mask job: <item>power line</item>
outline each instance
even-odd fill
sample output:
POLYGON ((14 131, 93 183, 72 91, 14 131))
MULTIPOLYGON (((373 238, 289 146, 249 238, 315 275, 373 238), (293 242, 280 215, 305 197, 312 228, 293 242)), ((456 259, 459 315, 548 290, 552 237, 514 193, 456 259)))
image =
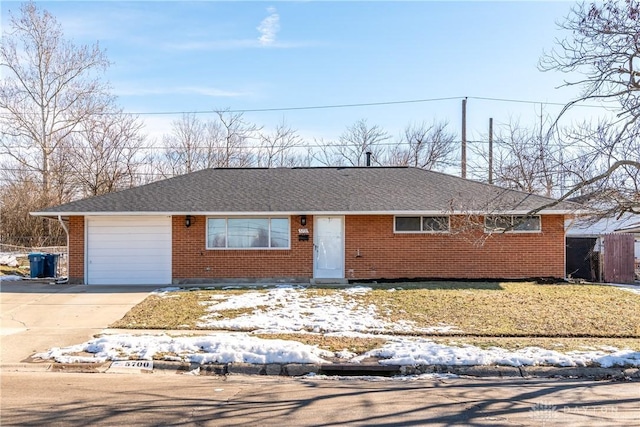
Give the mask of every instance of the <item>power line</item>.
MULTIPOLYGON (((478 97, 470 96, 467 98, 471 99, 487 101, 503 102, 514 103, 519 103, 539 105, 564 106, 563 107, 567 105, 567 103, 552 102, 544 101, 539 101, 516 99, 502 98, 482 97, 478 97)), ((599 108, 609 108, 603 105, 583 104, 579 103, 574 105, 574 107, 599 108)))
MULTIPOLYGON (((508 98, 501 98, 470 96, 452 96, 450 97, 428 98, 420 99, 387 101, 360 103, 336 104, 302 106, 280 107, 276 107, 249 109, 222 109, 202 110, 180 111, 167 111, 111 112, 103 112, 97 114, 104 115, 115 115, 120 114, 144 116, 163 115, 205 114, 228 113, 235 113, 239 114, 246 113, 271 112, 296 111, 329 109, 366 107, 410 104, 459 100, 467 98, 482 101, 486 101, 529 104, 536 105, 565 106, 565 103, 508 98)), ((573 107, 598 108, 604 109, 609 107, 601 105, 586 104, 578 103, 573 107)), ((7 116, 7 113, 0 113, 3 116, 7 116)))
POLYGON ((434 102, 461 99, 465 98, 460 96, 448 97, 408 100, 375 102, 365 103, 337 104, 306 106, 282 107, 251 109, 235 109, 213 110, 177 111, 151 112, 135 112, 126 114, 141 115, 164 115, 187 114, 201 114, 224 113, 241 113, 264 112, 294 111, 301 110, 333 109, 340 108, 348 108, 404 104, 434 102))
MULTIPOLYGON (((124 113, 134 115, 166 115, 189 114, 205 114, 222 113, 226 112, 231 113, 279 112, 284 111, 316 110, 323 109, 352 108, 378 106, 410 104, 456 100, 461 100, 466 98, 484 101, 488 101, 542 105, 565 106, 566 103, 502 98, 463 96, 451 96, 453 97, 430 98, 422 99, 361 103, 339 104, 308 106, 280 107, 253 109, 204 110, 184 111, 137 112, 124 113)), ((584 104, 577 103, 573 107, 600 108, 608 108, 602 105, 584 104)))

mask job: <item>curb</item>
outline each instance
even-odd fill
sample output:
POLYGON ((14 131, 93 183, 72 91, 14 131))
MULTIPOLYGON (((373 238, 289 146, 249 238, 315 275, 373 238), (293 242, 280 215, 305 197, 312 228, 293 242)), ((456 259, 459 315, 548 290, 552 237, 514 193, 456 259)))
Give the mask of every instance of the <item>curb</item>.
POLYGON ((58 372, 81 373, 130 373, 183 374, 206 376, 245 375, 298 377, 310 374, 333 376, 383 376, 387 377, 428 374, 453 374, 466 377, 531 378, 575 378, 597 380, 619 380, 640 381, 640 368, 563 367, 545 366, 480 366, 432 365, 404 366, 398 365, 384 365, 377 363, 349 364, 298 364, 294 363, 280 364, 225 363, 200 365, 196 363, 161 361, 153 361, 153 368, 148 370, 111 368, 112 362, 96 363, 16 363, 0 365, 0 370, 7 372, 58 372))
POLYGON ((43 372, 50 371, 55 363, 5 363, 0 365, 0 371, 7 372, 43 372))

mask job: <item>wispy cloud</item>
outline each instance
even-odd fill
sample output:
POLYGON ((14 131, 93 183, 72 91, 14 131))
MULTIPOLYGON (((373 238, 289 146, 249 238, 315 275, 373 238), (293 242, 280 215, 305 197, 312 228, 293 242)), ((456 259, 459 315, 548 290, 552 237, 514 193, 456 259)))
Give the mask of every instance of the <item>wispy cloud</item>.
POLYGON ((280 18, 275 8, 270 6, 267 11, 270 15, 263 19, 257 29, 261 34, 258 40, 261 46, 270 46, 274 44, 276 40, 276 36, 280 29, 280 24, 279 22, 280 18))
POLYGON ((213 51, 268 48, 283 49, 291 49, 320 46, 323 43, 306 41, 280 41, 277 37, 280 30, 280 17, 275 7, 270 7, 266 9, 269 14, 266 18, 264 18, 256 28, 260 34, 258 38, 246 38, 214 40, 191 40, 165 43, 164 48, 169 50, 186 51, 213 51))

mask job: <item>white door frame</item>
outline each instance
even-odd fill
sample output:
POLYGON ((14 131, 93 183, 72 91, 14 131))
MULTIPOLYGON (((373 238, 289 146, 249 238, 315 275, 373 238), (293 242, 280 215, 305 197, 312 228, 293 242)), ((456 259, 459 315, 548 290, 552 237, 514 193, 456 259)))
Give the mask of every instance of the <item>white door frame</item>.
POLYGON ((314 278, 323 279, 344 279, 345 275, 345 217, 338 215, 321 215, 319 216, 314 216, 314 238, 313 242, 314 246, 313 255, 313 274, 314 278), (317 264, 317 254, 321 243, 319 238, 318 229, 318 219, 325 219, 328 218, 335 218, 341 220, 341 246, 340 244, 341 265, 339 273, 336 277, 328 277, 324 275, 318 275, 319 267, 317 264))

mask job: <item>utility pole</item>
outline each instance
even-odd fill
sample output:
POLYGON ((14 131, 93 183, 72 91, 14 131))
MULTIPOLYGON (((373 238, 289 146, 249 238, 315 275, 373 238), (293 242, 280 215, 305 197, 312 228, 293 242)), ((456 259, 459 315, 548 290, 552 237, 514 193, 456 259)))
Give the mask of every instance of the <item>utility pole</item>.
POLYGON ((466 108, 467 98, 465 97, 462 101, 462 119, 461 142, 461 177, 466 178, 467 161, 466 154, 466 148, 467 143, 466 138, 466 108))
POLYGON ((493 184, 493 118, 489 118, 489 153, 488 176, 488 182, 489 184, 493 184))

